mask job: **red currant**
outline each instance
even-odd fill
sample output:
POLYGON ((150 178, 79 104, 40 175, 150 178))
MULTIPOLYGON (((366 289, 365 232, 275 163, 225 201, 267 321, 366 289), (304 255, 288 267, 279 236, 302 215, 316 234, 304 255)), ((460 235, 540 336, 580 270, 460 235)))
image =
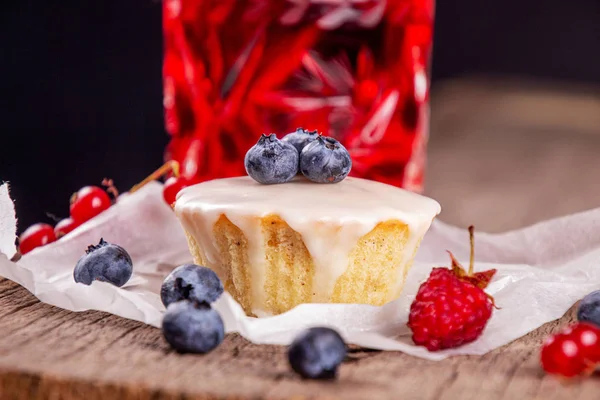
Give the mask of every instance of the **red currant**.
POLYGON ((171 206, 175 203, 177 194, 184 188, 194 183, 193 181, 185 178, 181 176, 177 177, 172 176, 165 181, 163 188, 163 197, 166 203, 171 206))
POLYGON ((94 217, 111 206, 111 200, 107 193, 101 188, 93 186, 87 186, 80 189, 73 197, 71 201, 70 210, 71 217, 76 221, 82 223, 94 217))
POLYGON ((594 365, 600 363, 600 329, 591 325, 579 323, 570 327, 551 337, 544 343, 541 353, 541 362, 544 369, 547 373, 560 375, 566 377, 573 377, 584 373, 593 369, 594 365))
POLYGON ((19 239, 19 250, 23 255, 38 247, 43 246, 56 240, 55 232, 53 227, 44 223, 37 223, 26 229, 21 235, 19 239))
POLYGON ((55 227, 54 230, 57 239, 67 234, 80 225, 80 223, 79 223, 72 218, 65 218, 58 222, 55 227))

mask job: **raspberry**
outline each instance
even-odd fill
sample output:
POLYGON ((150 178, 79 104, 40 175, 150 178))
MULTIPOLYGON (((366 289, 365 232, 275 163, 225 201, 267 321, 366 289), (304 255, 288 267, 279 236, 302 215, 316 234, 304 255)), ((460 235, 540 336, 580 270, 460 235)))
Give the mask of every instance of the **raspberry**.
POLYGON ((450 252, 452 269, 441 267, 433 269, 429 277, 420 287, 415 299, 411 305, 408 325, 413 334, 413 340, 416 344, 425 346, 428 350, 433 351, 456 347, 476 340, 482 333, 492 313, 493 301, 483 290, 490 282, 496 270, 473 273, 474 246, 473 227, 469 227, 471 242, 471 260, 468 274, 450 252))
POLYGON ((600 364, 600 328, 594 326, 586 323, 577 323, 548 338, 544 344, 541 351, 541 364, 545 371, 550 374, 554 374, 569 378, 593 372, 596 365, 600 364))

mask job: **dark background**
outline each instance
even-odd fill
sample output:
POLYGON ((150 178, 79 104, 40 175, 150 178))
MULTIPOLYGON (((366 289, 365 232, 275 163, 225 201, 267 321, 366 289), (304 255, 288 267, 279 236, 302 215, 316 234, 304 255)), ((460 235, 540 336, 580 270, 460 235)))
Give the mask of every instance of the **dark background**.
MULTIPOLYGON (((1 106, 0 180, 11 181, 21 231, 34 222, 51 222, 45 213, 50 212, 61 217, 67 216, 70 193, 87 184, 99 184, 103 177, 113 177, 118 187, 126 190, 162 163, 162 153, 168 138, 163 128, 161 90, 161 4, 156 0, 4 0, 0 6, 0 70, 1 106)), ((579 83, 600 83, 600 0, 541 0, 489 2, 478 0, 438 1, 435 32, 432 78, 433 88, 441 80, 468 75, 496 75, 579 83)))

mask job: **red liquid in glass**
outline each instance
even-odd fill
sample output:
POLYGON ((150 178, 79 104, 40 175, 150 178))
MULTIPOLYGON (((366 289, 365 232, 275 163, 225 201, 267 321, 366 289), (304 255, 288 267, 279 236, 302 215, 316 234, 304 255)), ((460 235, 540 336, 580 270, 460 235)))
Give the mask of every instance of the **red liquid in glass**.
POLYGON ((164 75, 164 102, 167 131, 173 136, 165 157, 181 162, 183 173, 199 180, 245 175, 243 160, 246 151, 255 143, 261 133, 277 133, 279 138, 299 127, 318 130, 341 141, 352 154, 353 164, 351 175, 376 180, 417 191, 422 189, 427 131, 429 80, 427 74, 432 38, 433 0, 394 0, 382 1, 346 0, 164 0, 163 20, 165 44, 164 75))

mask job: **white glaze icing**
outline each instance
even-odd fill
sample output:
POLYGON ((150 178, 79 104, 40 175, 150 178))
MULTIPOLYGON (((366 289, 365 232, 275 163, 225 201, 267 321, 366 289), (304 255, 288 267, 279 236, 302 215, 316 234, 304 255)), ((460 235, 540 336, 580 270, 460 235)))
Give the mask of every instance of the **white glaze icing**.
MULTIPOLYGON (((337 184, 314 184, 301 177, 289 183, 277 185, 261 185, 247 176, 209 181, 186 188, 179 193, 175 206, 175 211, 187 232, 195 239, 203 251, 210 268, 221 271, 221 264, 212 229, 219 217, 224 215, 243 232, 248 241, 249 266, 252 284, 253 312, 257 315, 263 314, 264 294, 263 288, 266 274, 263 238, 259 219, 272 214, 279 215, 293 229, 300 234, 313 259, 315 267, 313 302, 327 302, 337 279, 343 274, 348 266, 348 257, 360 238, 372 230, 378 223, 390 220, 400 220, 409 226, 409 239, 404 248, 405 259, 402 266, 410 259, 435 216, 440 213, 440 206, 435 200, 392 186, 373 181, 349 177, 337 184)), ((397 279, 398 285, 403 285, 403 279, 397 279)), ((404 274, 404 268, 399 268, 399 274, 404 274)))

